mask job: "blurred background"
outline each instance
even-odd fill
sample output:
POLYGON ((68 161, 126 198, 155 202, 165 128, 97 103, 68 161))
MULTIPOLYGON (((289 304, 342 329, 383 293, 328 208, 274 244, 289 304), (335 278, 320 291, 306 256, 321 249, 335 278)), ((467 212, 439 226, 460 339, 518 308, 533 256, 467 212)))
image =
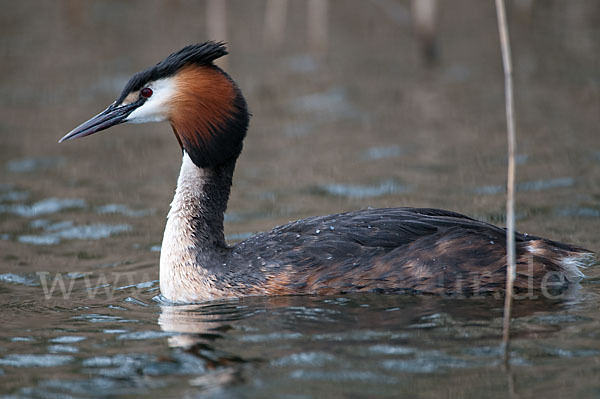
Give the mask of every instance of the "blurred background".
MULTIPOLYGON (((293 0, 130 0, 30 0, 0 1, 0 35, 0 274, 5 312, 6 329, 28 330, 43 318, 51 325, 59 322, 44 310, 49 303, 33 299, 41 295, 36 272, 91 272, 117 270, 156 278, 163 229, 182 156, 168 124, 122 125, 94 136, 57 145, 58 138, 114 101, 130 76, 188 44, 212 40, 227 41, 230 55, 219 61, 242 89, 253 116, 244 149, 238 162, 226 222, 226 236, 233 242, 293 219, 369 207, 417 206, 450 209, 498 224, 504 224, 506 165, 506 138, 503 75, 494 2, 473 0, 293 0), (36 312, 23 320, 23 303, 36 312)), ((600 250, 600 2, 593 0, 512 0, 507 3, 514 67, 517 132, 517 230, 600 250)))
MULTIPOLYGON (((180 151, 168 124, 123 125, 96 136, 59 145, 58 138, 114 101, 129 77, 187 44, 209 39, 226 41, 231 54, 221 62, 243 90, 253 114, 249 133, 237 168, 225 231, 233 241, 292 219, 367 207, 418 206, 451 209, 497 223, 503 223, 506 150, 503 80, 494 3, 459 0, 450 2, 381 0, 237 1, 100 1, 4 2, 2 9, 0 151, 2 264, 8 268, 39 264, 58 269, 98 263, 98 257, 110 263, 125 259, 157 261, 162 229, 180 165, 180 151), (46 221, 31 224, 38 216, 46 221)), ((595 1, 508 1, 514 60, 518 142, 518 229, 599 249, 596 228, 600 217, 600 122, 600 4, 595 1)))

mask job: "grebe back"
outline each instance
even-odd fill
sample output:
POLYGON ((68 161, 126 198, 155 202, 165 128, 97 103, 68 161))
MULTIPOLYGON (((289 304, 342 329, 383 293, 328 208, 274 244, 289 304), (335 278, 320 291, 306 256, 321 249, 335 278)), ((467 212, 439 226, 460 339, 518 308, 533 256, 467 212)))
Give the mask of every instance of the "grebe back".
MULTIPOLYGON (((195 302, 221 298, 256 295, 333 294, 352 292, 415 292, 437 294, 462 294, 504 291, 506 267, 505 229, 453 212, 434 209, 414 208, 369 209, 296 221, 256 235, 233 246, 228 246, 224 237, 223 222, 236 161, 240 153, 249 122, 249 115, 244 97, 234 81, 212 61, 228 53, 222 43, 206 42, 185 47, 154 66, 133 76, 115 102, 102 112, 65 135, 59 142, 89 135, 121 123, 169 122, 184 155, 175 195, 168 216, 160 255, 160 286, 163 297, 176 302, 195 302)), ((563 286, 582 278, 581 267, 593 260, 593 253, 582 248, 517 232, 517 277, 515 283, 517 289, 539 288, 546 284, 563 286)))

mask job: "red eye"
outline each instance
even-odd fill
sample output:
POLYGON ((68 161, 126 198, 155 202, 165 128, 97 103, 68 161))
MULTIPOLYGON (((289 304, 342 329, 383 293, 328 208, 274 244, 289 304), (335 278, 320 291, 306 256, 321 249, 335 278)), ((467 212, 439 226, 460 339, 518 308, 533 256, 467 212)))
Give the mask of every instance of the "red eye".
POLYGON ((141 90, 140 93, 142 97, 147 98, 151 97, 153 93, 152 89, 151 89, 147 87, 141 90))

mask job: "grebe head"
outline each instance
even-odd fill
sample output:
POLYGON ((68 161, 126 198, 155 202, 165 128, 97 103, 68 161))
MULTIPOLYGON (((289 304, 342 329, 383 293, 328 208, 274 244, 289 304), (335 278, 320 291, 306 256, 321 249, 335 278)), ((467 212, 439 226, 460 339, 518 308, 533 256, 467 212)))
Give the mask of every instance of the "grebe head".
POLYGON ((139 123, 169 121, 180 145, 198 167, 213 167, 236 158, 240 153, 248 125, 249 119, 246 103, 238 87, 228 75, 217 66, 213 64, 214 60, 227 54, 224 44, 209 41, 202 44, 190 45, 170 55, 156 65, 134 75, 126 85, 118 98, 105 110, 77 127, 63 137, 59 142, 90 135, 122 123, 139 123))

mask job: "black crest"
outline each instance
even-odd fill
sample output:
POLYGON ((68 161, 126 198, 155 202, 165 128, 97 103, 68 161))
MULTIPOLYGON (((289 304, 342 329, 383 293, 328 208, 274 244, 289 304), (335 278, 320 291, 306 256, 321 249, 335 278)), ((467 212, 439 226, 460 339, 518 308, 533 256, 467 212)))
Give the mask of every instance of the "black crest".
POLYGON ((176 52, 171 54, 165 59, 154 66, 135 74, 126 85, 116 103, 120 104, 127 95, 131 92, 139 90, 149 82, 174 75, 179 70, 185 66, 190 64, 203 65, 211 65, 213 61, 223 56, 228 54, 225 44, 221 42, 208 41, 200 44, 189 45, 176 52))

